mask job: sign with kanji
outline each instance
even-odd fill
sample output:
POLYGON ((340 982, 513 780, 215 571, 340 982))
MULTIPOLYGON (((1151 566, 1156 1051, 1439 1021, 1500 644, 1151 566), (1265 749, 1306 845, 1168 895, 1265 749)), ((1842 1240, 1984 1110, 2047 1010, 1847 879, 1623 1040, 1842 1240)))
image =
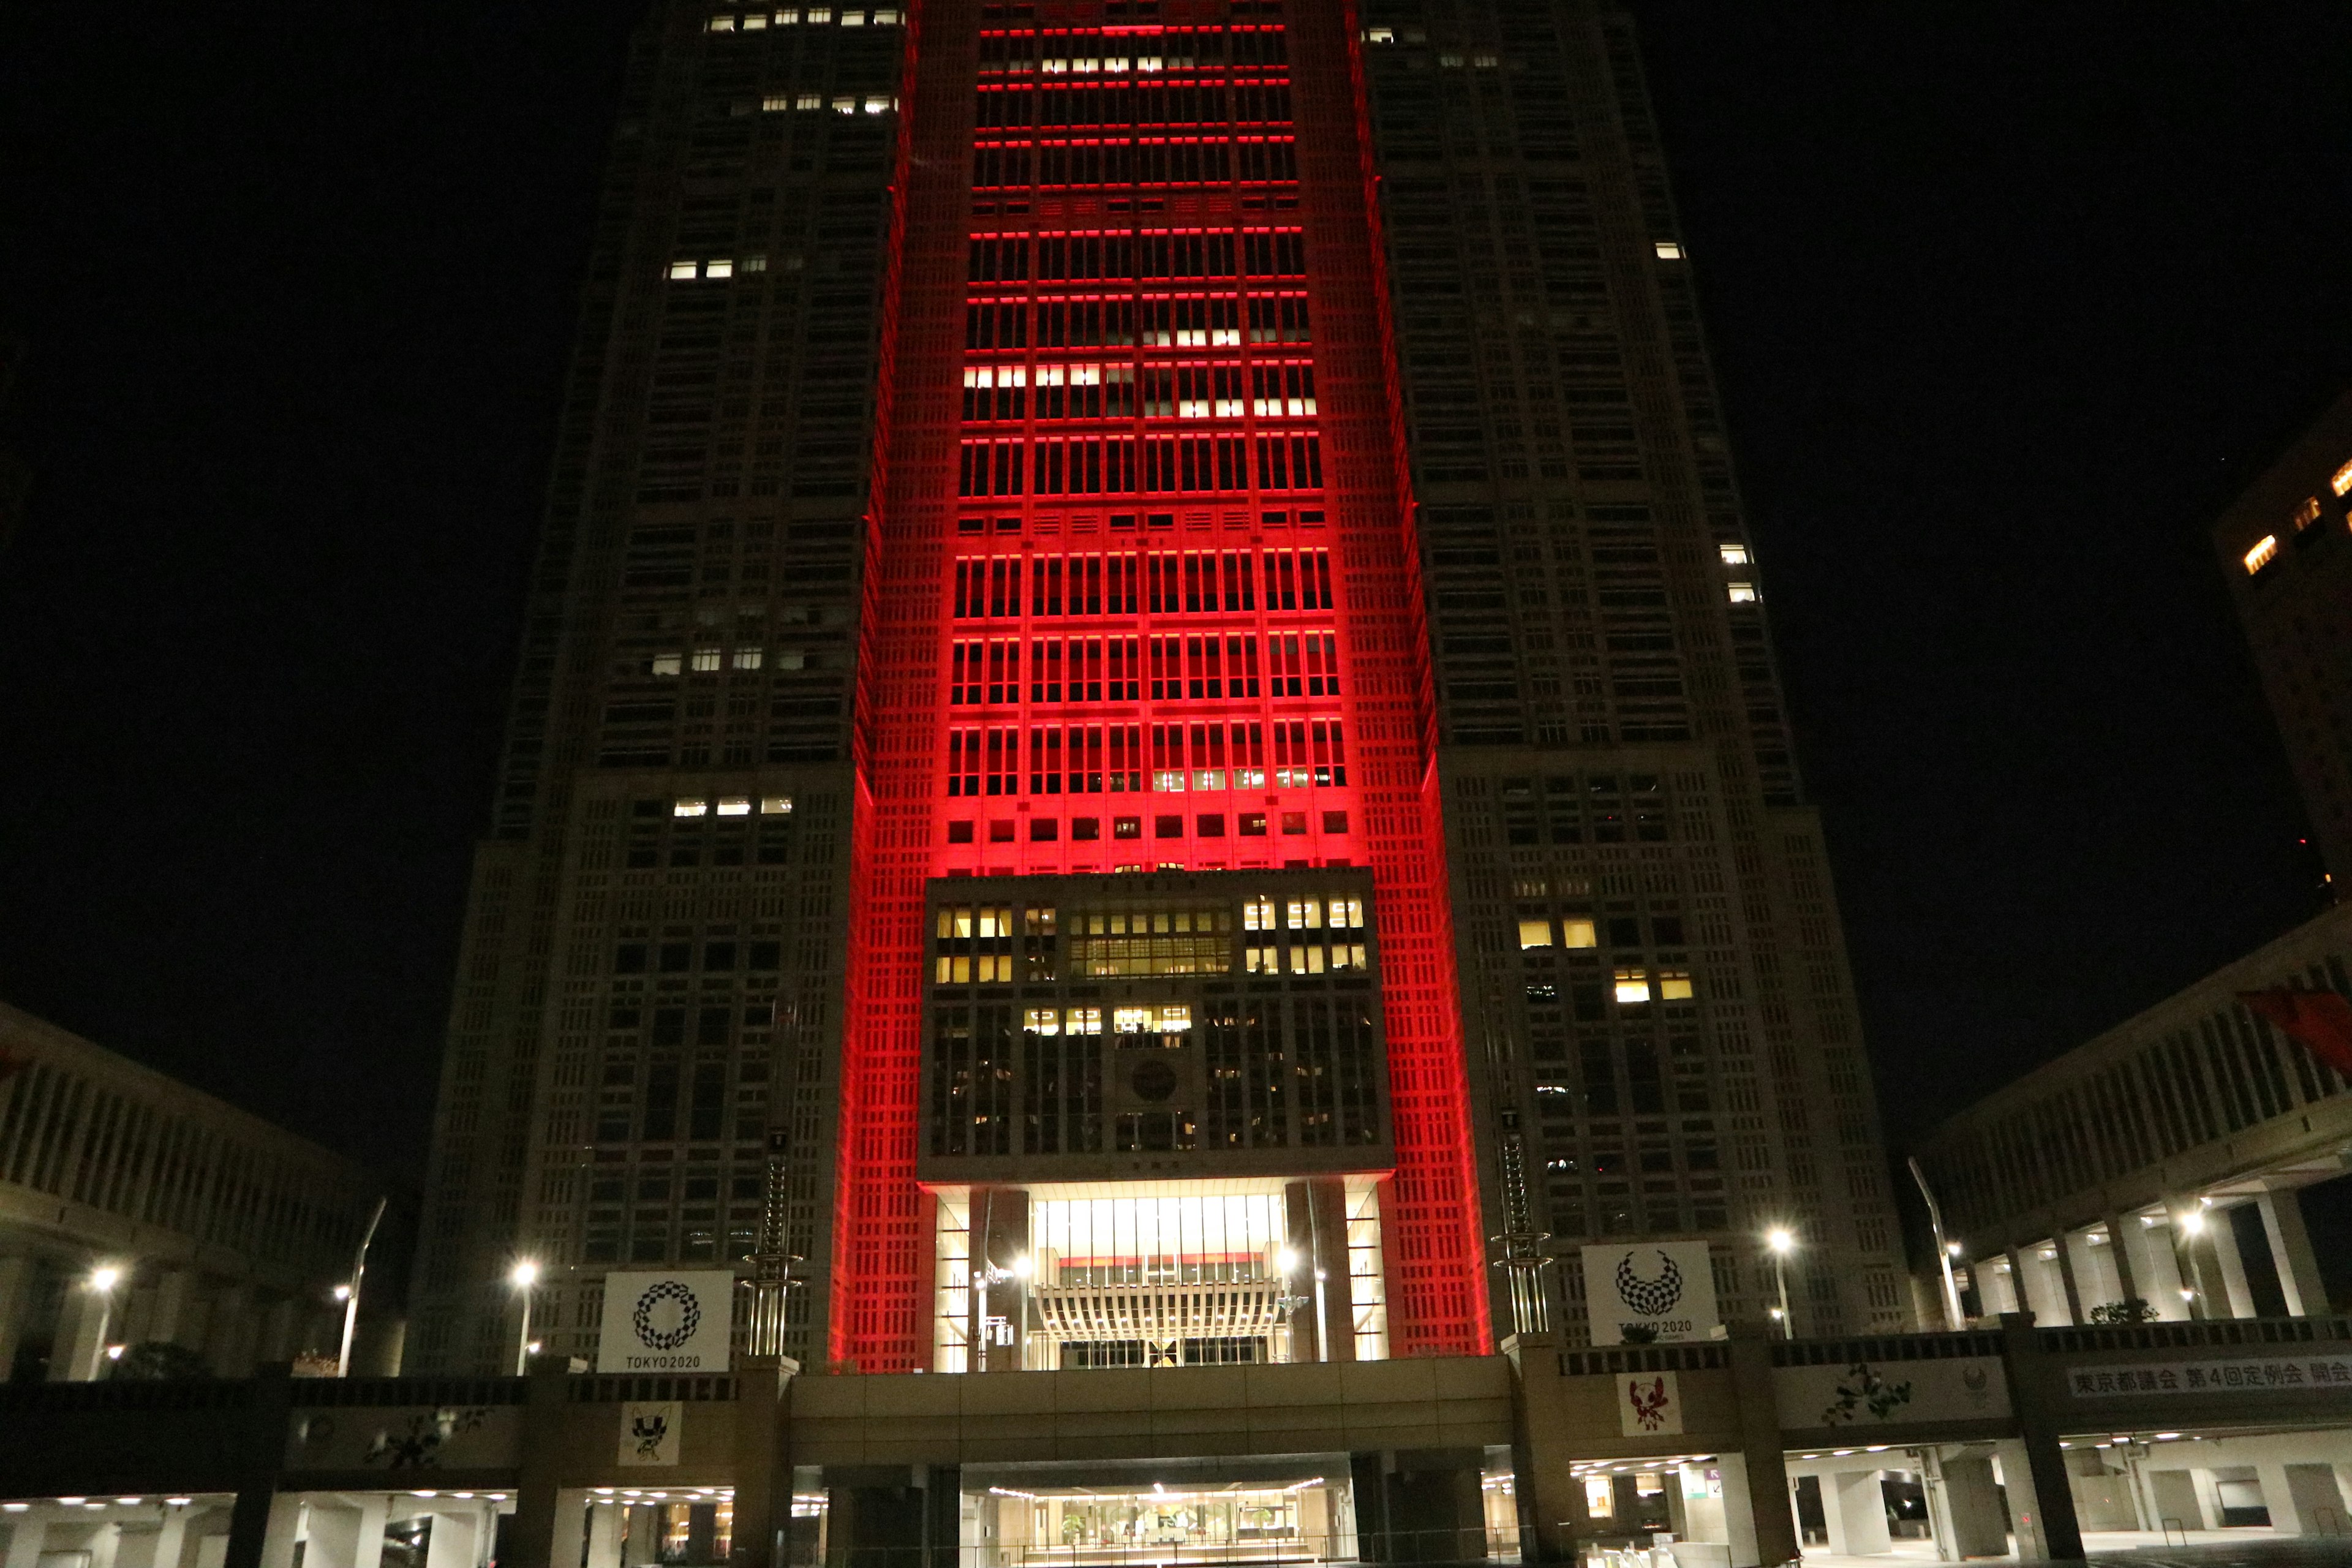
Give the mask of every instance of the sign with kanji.
POLYGON ((2160 1394, 2224 1394, 2303 1391, 2352 1393, 2352 1355, 2302 1355, 2270 1358, 2121 1365, 2070 1366, 2065 1373, 2070 1392, 2076 1398, 2127 1397, 2160 1394))

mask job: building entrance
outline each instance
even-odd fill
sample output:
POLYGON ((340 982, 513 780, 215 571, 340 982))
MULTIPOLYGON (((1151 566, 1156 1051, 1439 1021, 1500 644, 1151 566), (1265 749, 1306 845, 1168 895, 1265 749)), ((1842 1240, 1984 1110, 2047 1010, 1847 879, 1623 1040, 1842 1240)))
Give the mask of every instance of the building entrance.
POLYGON ((1320 1563, 1358 1558, 1349 1467, 1345 1456, 1329 1456, 1326 1461, 1221 1474, 1192 1464, 1146 1468, 1054 1467, 966 1472, 965 1496, 968 1560, 980 1568, 1097 1568, 1147 1564, 1320 1563))

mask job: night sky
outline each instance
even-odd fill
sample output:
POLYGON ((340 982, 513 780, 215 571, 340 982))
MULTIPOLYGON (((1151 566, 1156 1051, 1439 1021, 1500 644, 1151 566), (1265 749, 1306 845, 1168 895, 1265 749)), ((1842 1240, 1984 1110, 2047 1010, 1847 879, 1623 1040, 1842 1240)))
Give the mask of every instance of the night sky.
MULTIPOLYGON (((30 0, 0 16, 0 326, 26 358, 1 436, 36 467, 31 515, 0 561, 0 998, 408 1177, 420 1174, 469 845, 487 821, 490 773, 605 137, 636 3, 105 8, 30 0)), ((2341 4, 1753 5, 1728 0, 1654 0, 1638 6, 1811 790, 1824 811, 1891 1136, 1895 1142, 2316 911, 2297 802, 2205 536, 2231 490, 2352 378, 2352 15, 2341 4)))

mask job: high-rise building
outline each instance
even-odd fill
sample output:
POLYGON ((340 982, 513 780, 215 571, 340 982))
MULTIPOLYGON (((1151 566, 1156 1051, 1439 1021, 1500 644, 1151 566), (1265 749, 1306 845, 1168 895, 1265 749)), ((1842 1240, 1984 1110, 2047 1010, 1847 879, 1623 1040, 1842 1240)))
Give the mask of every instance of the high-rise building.
POLYGON ((1883 1154, 1820 833, 1792 765, 1759 592, 1628 19, 1591 0, 1331 8, 1276 0, 1083 0, 878 8, 670 0, 637 42, 592 265, 490 840, 480 849, 456 998, 414 1308, 413 1365, 489 1367, 512 1352, 502 1276, 525 1255, 549 1271, 552 1351, 590 1349, 604 1268, 794 1254, 782 1348, 807 1364, 942 1371, 1475 1352, 1550 1297, 1574 1339, 1579 1271, 1524 1266, 1591 1242, 1706 1239, 1726 1314, 1761 1317, 1775 1295, 1763 1233, 1794 1230, 1793 1317, 1811 1332, 1895 1327, 1905 1317, 1883 1154), (1541 1289, 1489 1290, 1507 1254, 1541 1289))
POLYGON ((2340 887, 2352 876, 2352 393, 2338 397, 2232 504, 2214 528, 2214 542, 2304 802, 2317 847, 2331 880, 2340 887))

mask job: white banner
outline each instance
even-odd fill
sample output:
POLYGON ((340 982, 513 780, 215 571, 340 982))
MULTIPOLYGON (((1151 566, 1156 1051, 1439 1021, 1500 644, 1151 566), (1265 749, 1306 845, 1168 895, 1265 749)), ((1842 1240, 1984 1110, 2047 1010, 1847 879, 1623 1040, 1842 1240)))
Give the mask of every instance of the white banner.
POLYGON ((613 1272, 606 1276, 597 1369, 600 1373, 664 1372, 719 1373, 728 1371, 734 1277, 727 1271, 613 1272))
POLYGON ((1843 1364, 1785 1366, 1774 1370, 1775 1404, 1782 1428, 1847 1427, 1863 1428, 1889 1424, 2005 1417, 2011 1412, 2003 1364, 1998 1355, 1942 1360, 1857 1362, 1843 1364))
POLYGON ((622 1467, 675 1466, 678 1463, 683 1409, 681 1401, 625 1403, 622 1409, 620 1436, 616 1463, 622 1467))
POLYGON ((2285 1391, 2352 1391, 2352 1356, 2298 1355, 2288 1357, 2125 1365, 2070 1366, 2066 1373, 2071 1393, 2078 1399, 2184 1394, 2244 1394, 2285 1391))
POLYGON ((1619 1373, 1616 1382, 1622 1436, 1680 1436, 1685 1428, 1675 1373, 1619 1373))
POLYGON ((1625 1343, 1624 1329, 1632 1325, 1654 1330, 1655 1342, 1708 1339, 1720 1322, 1706 1242, 1686 1241, 1612 1246, 1586 1246, 1581 1249, 1591 1342, 1597 1346, 1625 1343))

